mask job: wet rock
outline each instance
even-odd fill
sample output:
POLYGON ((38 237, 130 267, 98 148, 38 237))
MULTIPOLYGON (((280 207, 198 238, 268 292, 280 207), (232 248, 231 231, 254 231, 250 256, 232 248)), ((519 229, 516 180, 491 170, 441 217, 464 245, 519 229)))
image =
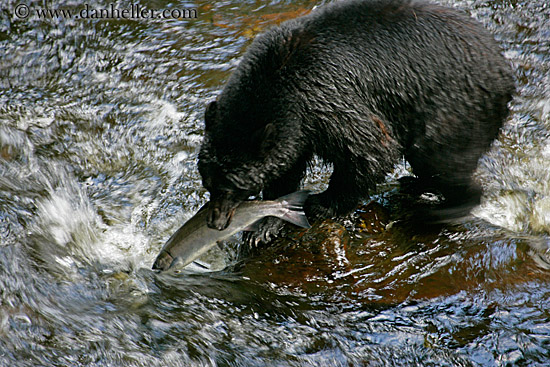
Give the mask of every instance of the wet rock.
POLYGON ((275 287, 285 287, 301 293, 317 292, 331 286, 339 278, 339 274, 350 270, 350 263, 347 257, 347 248, 350 240, 348 232, 343 225, 331 220, 327 220, 314 224, 308 231, 304 230, 285 238, 280 239, 273 245, 261 251, 259 255, 247 261, 243 269, 243 275, 255 281, 269 283, 275 287))
POLYGON ((372 201, 365 205, 359 207, 356 212, 358 216, 360 221, 358 225, 363 231, 371 234, 380 233, 384 231, 390 222, 390 217, 388 211, 380 204, 374 201, 372 201))

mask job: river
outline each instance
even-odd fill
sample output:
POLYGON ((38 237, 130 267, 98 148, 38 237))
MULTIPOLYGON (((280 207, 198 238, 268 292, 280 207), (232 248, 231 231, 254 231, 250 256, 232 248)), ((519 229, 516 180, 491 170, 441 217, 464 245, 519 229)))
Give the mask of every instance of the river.
MULTIPOLYGON (((268 248, 241 252, 238 236, 203 257, 211 271, 188 270, 170 275, 151 272, 151 265, 166 239, 208 199, 196 167, 198 148, 202 138, 204 105, 218 94, 256 33, 281 21, 304 14, 321 2, 299 0, 194 2, 144 1, 134 3, 151 9, 168 10, 166 19, 103 19, 93 16, 93 10, 111 7, 107 1, 57 1, 51 8, 72 11, 72 15, 53 17, 40 12, 46 2, 2 0, 0 16, 0 366, 539 366, 550 364, 550 4, 545 0, 443 0, 439 2, 464 10, 493 32, 514 69, 518 92, 511 104, 511 115, 490 152, 483 157, 476 175, 486 191, 481 205, 468 220, 435 229, 392 225, 392 212, 414 212, 398 194, 397 179, 409 171, 402 163, 346 223, 324 222, 308 232, 295 232, 268 248)), ((325 186, 331 169, 320 164, 311 169, 305 186, 318 192, 325 186)), ((119 1, 116 9, 130 9, 130 2, 119 1)))

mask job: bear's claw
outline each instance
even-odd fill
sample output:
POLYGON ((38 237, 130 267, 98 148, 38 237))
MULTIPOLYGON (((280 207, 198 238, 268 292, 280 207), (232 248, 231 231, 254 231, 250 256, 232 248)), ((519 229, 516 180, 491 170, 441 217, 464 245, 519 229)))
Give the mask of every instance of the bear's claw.
POLYGON ((266 245, 270 243, 276 239, 280 233, 282 228, 284 224, 282 220, 274 217, 266 217, 260 221, 258 231, 249 232, 243 232, 243 242, 250 247, 257 247, 260 245, 266 245))

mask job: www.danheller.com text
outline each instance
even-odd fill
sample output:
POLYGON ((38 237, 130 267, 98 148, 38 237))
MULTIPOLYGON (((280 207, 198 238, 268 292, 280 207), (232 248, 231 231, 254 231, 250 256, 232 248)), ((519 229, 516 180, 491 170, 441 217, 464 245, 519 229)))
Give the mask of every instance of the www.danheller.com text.
POLYGON ((141 19, 179 19, 184 18, 186 19, 198 17, 198 10, 195 8, 152 9, 139 4, 132 4, 127 7, 120 8, 115 4, 111 4, 103 8, 92 7, 88 4, 84 4, 82 8, 78 9, 62 8, 37 8, 31 7, 25 4, 19 4, 15 6, 13 13, 18 19, 25 19, 33 16, 42 19, 132 19, 136 20, 141 19))

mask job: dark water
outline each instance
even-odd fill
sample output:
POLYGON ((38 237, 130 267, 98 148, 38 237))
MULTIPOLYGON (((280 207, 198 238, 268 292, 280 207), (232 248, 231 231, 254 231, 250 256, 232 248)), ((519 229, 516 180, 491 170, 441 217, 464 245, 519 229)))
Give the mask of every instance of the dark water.
MULTIPOLYGON (((389 225, 393 208, 400 205, 395 193, 396 181, 408 168, 400 165, 375 196, 377 203, 362 208, 348 223, 326 222, 306 233, 293 233, 287 240, 238 260, 238 239, 204 259, 220 271, 196 274, 157 275, 148 270, 164 241, 207 200, 196 169, 196 154, 202 135, 204 104, 218 93, 253 36, 266 27, 311 9, 315 1, 147 2, 151 9, 198 9, 197 19, 114 20, 100 19, 40 19, 32 12, 44 7, 44 2, 29 2, 30 18, 16 18, 16 1, 2 1, 0 18, 0 366, 353 366, 406 365, 462 366, 545 365, 550 361, 550 6, 546 0, 443 1, 470 13, 495 33, 515 71, 519 91, 511 106, 513 113, 492 151, 481 161, 478 176, 486 190, 483 205, 465 223, 436 230, 389 225)), ((326 184, 326 168, 314 168, 306 185, 318 190, 326 184)), ((64 1, 52 7, 79 11, 84 6, 75 1, 64 1)), ((108 2, 88 1, 89 8, 109 7, 108 2)))

